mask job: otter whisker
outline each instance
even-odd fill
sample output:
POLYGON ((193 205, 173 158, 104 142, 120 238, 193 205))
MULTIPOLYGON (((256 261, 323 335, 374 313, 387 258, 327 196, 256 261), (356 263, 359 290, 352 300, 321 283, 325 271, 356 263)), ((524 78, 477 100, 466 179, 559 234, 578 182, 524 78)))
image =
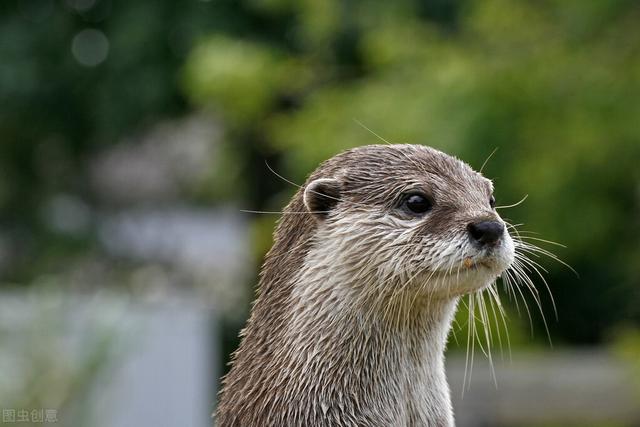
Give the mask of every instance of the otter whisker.
MULTIPOLYGON (((483 317, 480 305, 480 301, 476 302, 476 296, 479 300, 481 296, 481 291, 468 293, 468 304, 461 300, 463 304, 468 309, 467 334, 467 341, 465 361, 465 368, 463 380, 463 387, 462 394, 464 397, 464 390, 470 388, 473 371, 476 340, 482 353, 487 356, 491 363, 490 351, 486 350, 481 341, 479 332, 477 327, 477 323, 482 324, 486 334, 486 329, 488 326, 483 317), (481 317, 476 317, 476 307, 478 307, 478 313, 481 317)), ((490 348, 489 338, 486 345, 490 348)))
MULTIPOLYGON (((410 313, 415 304, 420 293, 421 286, 419 286, 418 289, 414 289, 413 292, 413 296, 410 300, 408 306, 408 310, 410 313)), ((401 290, 402 294, 408 285, 409 287, 413 281, 418 275, 422 273, 422 271, 418 270, 415 274, 410 277, 402 287, 401 290)), ((431 273, 429 277, 430 278, 434 273, 431 273)))
POLYGON ((496 329, 498 332, 498 336, 501 353, 501 358, 503 358, 503 350, 501 336, 500 331, 500 326, 498 322, 498 313, 499 315, 505 330, 505 333, 509 355, 509 359, 511 360, 511 346, 510 341, 509 330, 507 325, 506 320, 507 315, 502 304, 498 293, 496 287, 496 281, 487 289, 491 296, 490 301, 491 307, 494 317, 496 324, 496 329), (498 310, 494 309, 497 305, 498 310))
POLYGON ((491 329, 490 320, 486 306, 485 295, 484 289, 479 292, 479 299, 480 303, 479 305, 482 322, 486 344, 486 351, 485 355, 487 356, 489 363, 492 377, 494 381, 495 386, 497 387, 497 379, 495 371, 491 349, 493 345, 493 334, 491 329))
MULTIPOLYGON (((540 238, 529 236, 520 236, 521 239, 526 239, 539 241, 553 245, 564 248, 568 248, 564 245, 557 242, 540 238)), ((534 232, 520 231, 520 233, 532 233, 534 232)))
MULTIPOLYGON (((520 271, 520 275, 522 283, 526 284, 526 287, 530 292, 535 301, 540 313, 550 345, 552 346, 551 338, 547 322, 546 320, 537 288, 534 285, 530 277, 527 276, 525 272, 528 268, 525 264, 521 263, 520 259, 516 258, 514 261, 514 271, 520 271)), ((533 334, 533 328, 532 331, 533 334)))
MULTIPOLYGON (((519 280, 525 284, 529 289, 537 304, 542 315, 547 335, 551 344, 550 334, 542 311, 540 298, 537 290, 530 279, 525 272, 525 270, 536 274, 542 281, 546 289, 551 300, 555 318, 558 319, 558 313, 555 301, 549 285, 540 270, 548 274, 548 271, 540 264, 526 255, 537 257, 541 255, 548 257, 558 262, 571 270, 574 274, 578 275, 574 269, 550 251, 523 240, 524 239, 539 241, 557 246, 564 247, 564 245, 548 240, 530 236, 523 236, 518 233, 518 239, 514 240, 516 251, 516 261, 514 267, 514 271, 519 270, 519 280)), ((519 231, 522 233, 532 233, 525 231, 519 231)))
POLYGON ((520 238, 520 233, 523 231, 518 228, 525 225, 524 223, 512 224, 508 222, 505 221, 505 223, 506 227, 514 233, 515 233, 515 237, 519 242, 520 238))
POLYGON ((507 269, 501 276, 502 281, 506 292, 510 300, 515 302, 517 313, 519 317, 521 314, 517 297, 513 288, 514 284, 514 280, 511 276, 509 271, 507 269))
POLYGON ((287 215, 292 215, 313 214, 326 214, 331 211, 266 211, 256 210, 240 209, 239 211, 245 213, 260 214, 264 214, 287 215))
POLYGON ((521 289, 517 284, 518 281, 524 283, 520 277, 520 274, 517 269, 516 270, 515 261, 512 267, 505 273, 513 273, 516 284, 513 288, 517 291, 522 301, 526 311, 529 322, 531 335, 533 336, 533 322, 530 310, 527 302, 521 289))
POLYGON ((497 145, 493 150, 488 156, 483 163, 480 169, 479 168, 479 173, 482 173, 484 169, 484 168, 488 162, 497 151, 498 151, 499 147, 497 145))
POLYGON ((547 281, 541 273, 540 274, 539 268, 548 273, 547 271, 536 262, 532 260, 525 257, 521 257, 520 260, 524 263, 530 266, 533 271, 538 275, 544 284, 546 288, 550 298, 554 312, 555 317, 558 322, 558 314, 557 309, 553 295, 547 281))
MULTIPOLYGON (((522 284, 526 285, 526 286, 530 291, 535 293, 534 297, 538 297, 539 293, 532 280, 526 273, 531 271, 528 265, 522 262, 522 256, 517 253, 512 266, 514 271, 522 284)), ((539 302, 539 299, 536 299, 536 302, 539 302)))
POLYGON ((476 291, 477 301, 478 314, 480 318, 480 324, 482 325, 486 340, 485 345, 487 349, 487 352, 484 352, 486 356, 490 359, 490 354, 488 354, 488 349, 492 343, 492 336, 489 326, 487 322, 484 301, 485 303, 483 290, 476 291))
MULTIPOLYGON (((422 284, 418 289, 414 290, 413 297, 409 303, 409 307, 413 307, 416 302, 418 297, 420 294, 422 290, 422 284)), ((423 283, 428 283, 436 272, 435 270, 431 272, 427 278, 423 283)), ((413 280, 417 275, 417 274, 421 273, 421 271, 419 271, 410 279, 413 280)), ((431 299, 427 298, 427 302, 431 299)), ((427 291, 427 296, 429 292, 430 291, 427 291)), ((408 280, 407 285, 409 282, 408 280)), ((407 286, 406 284, 405 287, 407 286)))
MULTIPOLYGON (((401 295, 400 291, 393 291, 394 286, 389 286, 391 281, 395 280, 393 275, 389 275, 389 277, 383 280, 380 289, 372 289, 372 293, 377 291, 377 295, 375 295, 373 303, 367 313, 367 317, 374 315, 379 303, 382 303, 387 296, 389 300, 388 301, 384 310, 383 309, 382 318, 386 319, 390 311, 393 307, 395 297, 397 294, 401 295), (389 297, 387 294, 386 291, 387 287, 391 289, 391 294, 389 297)), ((410 282, 410 281, 420 272, 418 271, 407 280, 401 287, 403 290, 410 282)))
MULTIPOLYGON (((473 305, 474 294, 472 293, 468 295, 469 302, 467 308, 468 313, 467 330, 467 339, 465 359, 465 367, 463 379, 462 396, 464 398, 464 392, 467 387, 467 376, 469 371, 469 377, 471 376, 473 367, 473 351, 474 343, 471 339, 472 334, 473 334, 472 330, 474 326, 473 316, 474 304, 473 305), (471 350, 471 358, 470 355, 470 348, 471 350)), ((470 388, 470 378, 468 386, 470 388)))
POLYGON ((482 291, 487 296, 488 302, 488 311, 490 315, 491 314, 490 318, 492 318, 495 326, 495 334, 501 353, 502 357, 502 335, 500 329, 500 325, 497 318, 496 310, 493 298, 493 294, 491 292, 492 287, 496 284, 494 282, 482 291))
MULTIPOLYGON (((304 189, 305 187, 294 182, 286 178, 275 171, 269 164, 265 159, 265 164, 270 171, 277 177, 287 183, 296 187, 300 189, 304 189)), ((322 196, 322 197, 337 201, 346 202, 339 198, 320 192, 310 189, 308 189, 311 193, 322 196)), ((356 205, 360 205, 368 207, 368 205, 350 201, 348 203, 356 205)))
MULTIPOLYGON (((519 259, 523 260, 525 263, 530 264, 533 266, 535 265, 536 266, 543 271, 548 274, 548 271, 543 267, 536 261, 524 255, 527 254, 527 251, 523 249, 522 251, 517 253, 519 257, 519 259)), ((541 258, 538 254, 534 253, 529 254, 537 259, 541 258)))
POLYGON ((453 336, 453 338, 457 347, 459 347, 459 342, 457 338, 456 329, 457 327, 457 332, 458 332, 462 330, 462 327, 458 322, 456 318, 455 317, 452 321, 452 325, 451 332, 453 336))
POLYGON ((579 278, 579 275, 576 270, 553 253, 547 250, 540 247, 527 242, 519 241, 520 248, 519 249, 523 251, 529 251, 529 253, 538 253, 546 256, 552 259, 561 264, 567 268, 571 271, 579 278))
MULTIPOLYGON (((473 312, 472 319, 474 320, 472 323, 472 346, 470 366, 469 381, 468 385, 470 388, 473 371, 475 350, 475 345, 477 341, 480 348, 481 352, 487 355, 487 354, 482 344, 478 330, 477 325, 478 318, 475 317, 476 307, 480 304, 476 301, 477 293, 473 292, 475 293, 470 294, 470 307, 472 314, 473 312)), ((480 323, 483 322, 479 319, 480 323)))
MULTIPOLYGON (((357 124, 364 129, 369 132, 381 141, 388 145, 394 145, 392 143, 365 125, 357 119, 353 118, 352 120, 357 124)), ((403 152, 397 153, 401 155, 419 169, 423 169, 423 167, 413 159, 407 155, 403 152)))
POLYGON ((509 228, 513 229, 514 230, 518 230, 518 228, 523 226, 526 224, 524 223, 518 223, 514 224, 507 222, 508 218, 504 218, 505 220, 505 225, 509 228))
POLYGON ((495 209, 505 209, 515 207, 521 204, 528 198, 528 194, 527 194, 519 201, 515 203, 510 205, 496 206, 495 209))
POLYGON ((364 129, 369 132, 383 142, 388 145, 392 145, 392 143, 387 140, 377 133, 365 125, 360 121, 357 119, 353 118, 352 120, 357 124, 364 129))

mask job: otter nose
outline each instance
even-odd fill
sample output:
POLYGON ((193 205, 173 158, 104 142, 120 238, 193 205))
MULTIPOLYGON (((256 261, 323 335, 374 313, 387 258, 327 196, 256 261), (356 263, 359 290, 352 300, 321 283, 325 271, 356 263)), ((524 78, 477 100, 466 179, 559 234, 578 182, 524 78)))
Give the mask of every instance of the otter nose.
POLYGON ((498 242, 503 235, 505 227, 502 222, 496 221, 481 221, 468 224, 468 231, 474 241, 482 245, 493 246, 498 242))

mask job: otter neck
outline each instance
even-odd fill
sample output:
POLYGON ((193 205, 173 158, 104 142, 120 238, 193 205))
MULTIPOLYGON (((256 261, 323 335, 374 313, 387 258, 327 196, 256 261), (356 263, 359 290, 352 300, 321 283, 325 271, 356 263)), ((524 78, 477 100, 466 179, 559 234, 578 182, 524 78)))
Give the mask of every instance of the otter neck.
MULTIPOLYGON (((386 281, 372 282, 372 278, 363 279, 311 263, 321 271, 303 269, 294 284, 290 308, 292 313, 283 342, 289 357, 288 372, 297 371, 301 382, 296 382, 298 389, 317 390, 316 401, 309 405, 319 405, 320 414, 329 419, 339 420, 358 412, 363 419, 385 420, 384 425, 419 426, 453 426, 453 421, 449 391, 444 368, 444 350, 458 298, 431 300, 416 298, 408 292, 390 292, 382 297, 376 297, 367 289, 383 289, 392 285, 386 281)), ((404 284, 396 282, 394 289, 400 289, 404 284)))

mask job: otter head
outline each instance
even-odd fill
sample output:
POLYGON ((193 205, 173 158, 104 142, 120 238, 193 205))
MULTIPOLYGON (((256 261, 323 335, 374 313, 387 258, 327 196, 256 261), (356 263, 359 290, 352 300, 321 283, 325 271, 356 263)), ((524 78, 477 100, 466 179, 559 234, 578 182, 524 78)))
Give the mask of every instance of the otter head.
POLYGON ((430 298, 450 298, 481 289, 492 283, 514 260, 514 245, 505 224, 496 211, 492 182, 460 160, 429 147, 417 145, 372 145, 347 151, 325 162, 311 176, 304 187, 301 200, 315 223, 313 245, 305 264, 320 268, 325 276, 340 281, 348 277, 351 288, 363 287, 362 292, 396 294, 400 291, 416 291, 430 298), (377 283, 377 290, 365 289, 372 283, 377 283))

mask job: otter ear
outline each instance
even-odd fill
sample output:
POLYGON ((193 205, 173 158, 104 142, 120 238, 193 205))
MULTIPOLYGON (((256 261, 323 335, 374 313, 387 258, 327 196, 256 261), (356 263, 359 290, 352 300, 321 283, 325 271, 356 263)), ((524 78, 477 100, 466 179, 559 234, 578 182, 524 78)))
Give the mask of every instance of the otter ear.
POLYGON ((306 187, 304 193, 304 203, 308 211, 310 211, 317 219, 324 219, 335 206, 338 202, 340 198, 340 184, 337 180, 330 178, 320 178, 309 183, 306 187))

